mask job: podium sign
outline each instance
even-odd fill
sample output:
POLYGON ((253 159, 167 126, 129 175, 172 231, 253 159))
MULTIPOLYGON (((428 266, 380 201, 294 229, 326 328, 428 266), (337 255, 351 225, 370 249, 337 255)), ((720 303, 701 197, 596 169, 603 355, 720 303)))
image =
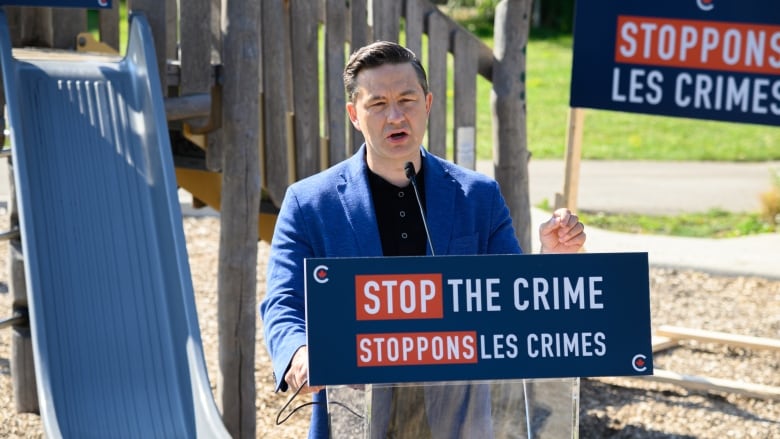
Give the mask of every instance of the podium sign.
POLYGON ((306 310, 310 381, 311 385, 333 385, 604 376, 652 375, 648 261, 646 253, 616 253, 610 254, 444 256, 372 258, 326 258, 306 260, 306 310))
POLYGON ((717 1, 713 0, 624 0, 620 1, 578 0, 576 4, 570 106, 733 122, 778 125, 780 114, 780 9, 776 0, 717 1))

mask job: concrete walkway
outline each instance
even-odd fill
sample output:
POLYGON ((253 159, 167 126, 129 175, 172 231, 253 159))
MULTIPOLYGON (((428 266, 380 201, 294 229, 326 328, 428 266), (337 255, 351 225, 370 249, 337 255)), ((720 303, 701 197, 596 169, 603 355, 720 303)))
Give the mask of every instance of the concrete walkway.
MULTIPOLYGON (((646 214, 678 214, 684 212, 704 212, 710 209, 719 208, 733 212, 757 212, 760 208, 760 194, 771 187, 773 169, 780 173, 780 162, 743 163, 699 162, 613 161, 582 161, 580 168, 580 177, 578 195, 578 210, 601 211, 616 213, 626 212, 646 214)), ((529 190, 532 205, 537 205, 546 199, 552 205, 555 199, 555 193, 563 191, 565 167, 562 160, 533 160, 529 161, 529 190)), ((480 162, 477 170, 493 176, 492 162, 480 162)))
MULTIPOLYGON (((780 172, 780 162, 748 163, 587 161, 581 164, 578 211, 628 212, 648 214, 675 214, 685 212, 703 212, 715 208, 736 212, 758 212, 760 208, 760 194, 772 187, 772 172, 780 172)), ((586 249, 590 252, 648 252, 650 265, 694 269, 718 274, 737 275, 752 275, 780 280, 780 233, 767 234, 725 239, 711 239, 620 233, 585 226, 588 239, 586 249)), ((531 161, 529 166, 531 202, 536 205, 546 199, 553 203, 555 192, 563 192, 564 164, 559 161, 531 161)), ((539 224, 548 218, 549 213, 533 208, 532 215, 534 224, 539 224)), ((534 248, 539 249, 539 242, 534 242, 534 248)))

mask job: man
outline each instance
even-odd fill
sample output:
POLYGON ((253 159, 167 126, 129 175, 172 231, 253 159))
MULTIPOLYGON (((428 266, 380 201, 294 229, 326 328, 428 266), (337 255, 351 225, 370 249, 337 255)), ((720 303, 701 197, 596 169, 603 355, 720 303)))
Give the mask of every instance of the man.
MULTIPOLYGON (((305 330, 303 262, 305 258, 334 257, 404 256, 431 254, 421 214, 405 171, 405 163, 411 162, 416 172, 421 202, 426 209, 431 241, 435 255, 516 254, 521 252, 505 202, 494 180, 431 155, 421 146, 433 97, 429 91, 425 71, 413 52, 395 43, 377 42, 357 50, 350 58, 344 72, 344 82, 348 100, 346 107, 352 125, 364 135, 365 143, 354 156, 318 174, 289 186, 278 217, 268 267, 266 296, 260 307, 268 348, 272 358, 277 390, 300 389, 302 393, 315 393, 310 438, 329 437, 324 388, 307 386, 308 360, 305 330)), ((487 437, 489 426, 489 393, 485 385, 426 386, 422 398, 412 392, 394 398, 389 391, 375 391, 372 407, 371 437, 410 437, 403 425, 415 422, 402 413, 411 406, 399 398, 410 398, 419 402, 411 412, 424 413, 422 427, 415 426, 414 437, 487 437)), ((584 226, 567 209, 559 209, 539 229, 543 252, 572 253, 579 251, 585 242, 584 226)))

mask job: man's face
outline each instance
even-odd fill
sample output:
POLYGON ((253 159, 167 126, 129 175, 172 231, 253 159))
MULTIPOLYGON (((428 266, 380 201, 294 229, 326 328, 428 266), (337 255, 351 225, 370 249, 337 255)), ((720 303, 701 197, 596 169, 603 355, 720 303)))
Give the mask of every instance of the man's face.
POLYGON ((356 129, 362 132, 367 144, 367 159, 369 167, 376 173, 402 166, 407 161, 419 162, 419 149, 425 133, 432 97, 430 93, 425 95, 412 65, 408 63, 402 64, 387 64, 379 67, 361 70, 357 77, 357 91, 353 102, 347 102, 347 110, 350 118, 356 129))

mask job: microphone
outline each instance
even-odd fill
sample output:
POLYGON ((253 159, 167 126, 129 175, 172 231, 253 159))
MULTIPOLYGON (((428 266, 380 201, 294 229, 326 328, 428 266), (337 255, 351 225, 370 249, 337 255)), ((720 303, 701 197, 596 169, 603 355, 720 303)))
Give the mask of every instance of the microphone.
POLYGON ((424 228, 429 246, 431 251, 431 255, 435 255, 434 249, 432 244, 431 237, 427 224, 425 212, 423 208, 419 194, 418 189, 416 182, 416 173, 412 162, 406 162, 404 167, 406 176, 411 183, 413 188, 422 219, 424 228))

